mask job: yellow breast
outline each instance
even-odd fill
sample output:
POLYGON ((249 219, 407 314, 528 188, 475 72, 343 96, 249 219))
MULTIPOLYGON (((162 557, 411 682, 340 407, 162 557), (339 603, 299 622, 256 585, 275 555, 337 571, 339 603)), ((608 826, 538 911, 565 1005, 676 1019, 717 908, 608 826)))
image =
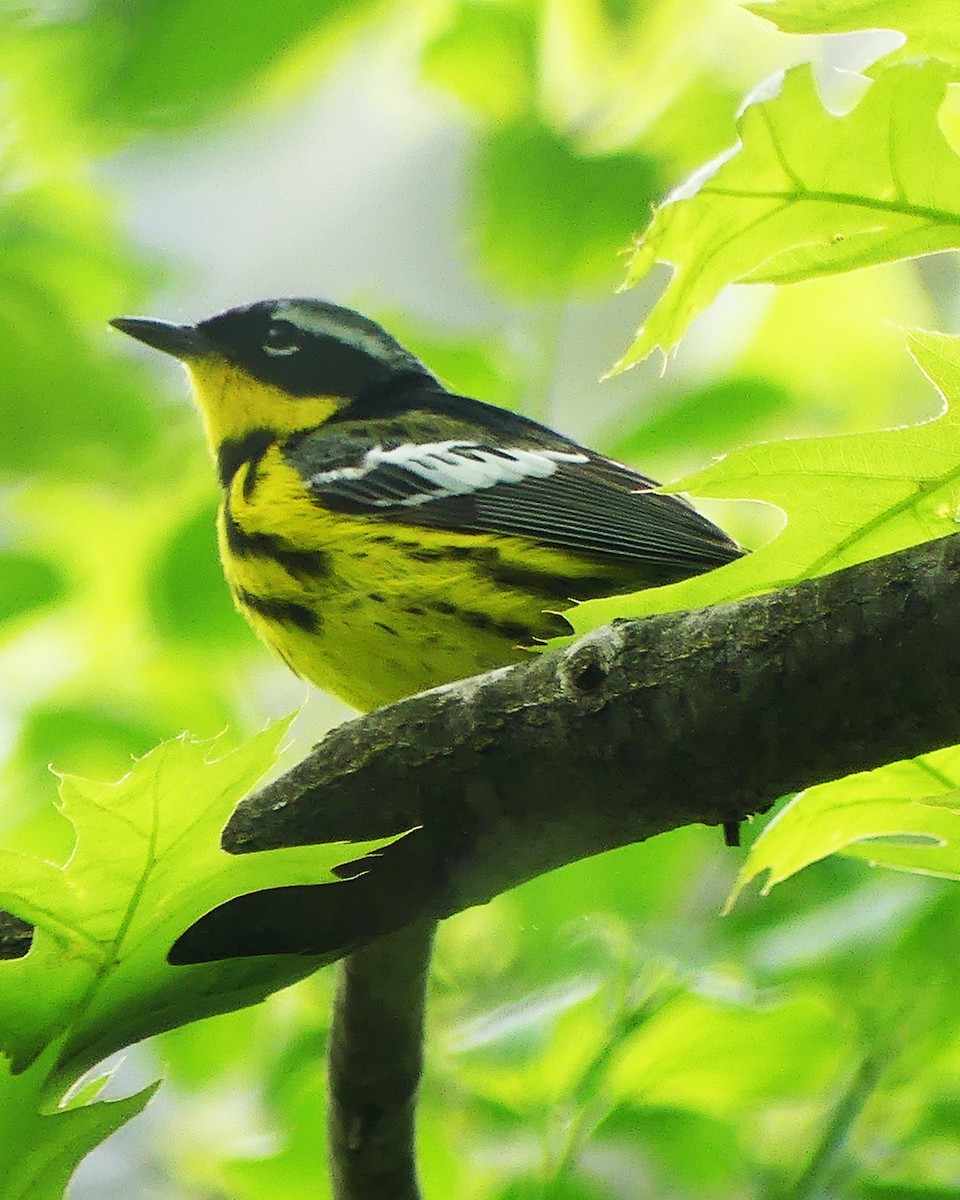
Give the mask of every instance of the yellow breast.
MULTIPOLYGON (((592 569, 588 563, 526 539, 434 530, 333 513, 313 501, 302 480, 274 444, 257 463, 245 464, 234 476, 220 512, 219 537, 225 572, 238 606, 261 637, 302 677, 364 710, 446 682, 519 660, 534 642, 568 630, 555 614, 579 597, 577 577, 592 569)), ((609 588, 624 583, 620 573, 609 567, 609 588)))

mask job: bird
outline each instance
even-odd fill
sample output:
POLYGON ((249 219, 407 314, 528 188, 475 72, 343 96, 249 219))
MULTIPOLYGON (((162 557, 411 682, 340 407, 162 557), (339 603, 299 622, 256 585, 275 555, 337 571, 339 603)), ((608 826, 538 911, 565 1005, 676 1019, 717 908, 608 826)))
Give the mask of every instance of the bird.
POLYGON ((260 637, 300 676, 364 712, 433 687, 520 661, 534 646, 572 629, 562 614, 579 601, 675 582, 730 563, 745 551, 682 496, 658 492, 656 481, 525 416, 449 390, 432 371, 379 324, 348 308, 313 298, 284 298, 252 302, 189 325, 138 316, 113 319, 114 328, 181 361, 188 372, 222 490, 217 536, 223 568, 236 606, 260 637))

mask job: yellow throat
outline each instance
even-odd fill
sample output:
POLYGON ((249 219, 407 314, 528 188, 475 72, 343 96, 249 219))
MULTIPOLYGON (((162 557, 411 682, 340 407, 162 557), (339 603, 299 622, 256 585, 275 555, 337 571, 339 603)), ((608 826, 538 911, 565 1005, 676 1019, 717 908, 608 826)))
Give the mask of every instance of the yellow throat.
POLYGON ((332 415, 342 402, 339 398, 328 396, 294 396, 280 388, 260 381, 224 357, 217 355, 206 355, 184 363, 191 382, 194 398, 201 413, 209 446, 214 454, 225 441, 240 440, 254 430, 268 429, 280 436, 320 425, 332 415))

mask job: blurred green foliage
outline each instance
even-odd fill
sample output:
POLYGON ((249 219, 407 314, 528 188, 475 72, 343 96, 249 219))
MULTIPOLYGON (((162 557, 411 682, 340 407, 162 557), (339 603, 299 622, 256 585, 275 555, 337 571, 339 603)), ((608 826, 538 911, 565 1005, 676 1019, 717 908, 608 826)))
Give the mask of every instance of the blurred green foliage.
MULTIPOLYGON (((583 349, 558 343, 594 309, 616 322, 604 299, 666 190, 743 136, 745 148, 723 168, 739 188, 751 162, 776 175, 778 141, 759 137, 775 118, 817 169, 814 187, 842 160, 849 196, 884 201, 891 181, 861 149, 867 136, 893 148, 911 203, 937 209, 902 253, 953 245, 955 165, 938 99, 955 74, 937 65, 874 69, 874 101, 839 120, 827 114, 804 73, 736 124, 740 101, 773 70, 808 60, 824 46, 774 27, 817 33, 901 21, 911 54, 948 53, 960 40, 952 4, 774 4, 750 11, 721 0, 422 0, 414 4, 155 0, 0 3, 0 107, 5 133, 0 159, 0 828, 4 846, 61 862, 70 850, 69 827, 52 808, 48 765, 107 778, 181 728, 236 744, 295 696, 231 609, 215 557, 213 480, 191 415, 139 356, 109 340, 107 318, 150 307, 179 271, 124 233, 126 196, 110 179, 110 153, 161 147, 188 157, 211 133, 292 108, 329 67, 404 46, 423 102, 456 123, 468 170, 458 220, 465 270, 495 297, 503 327, 437 326, 375 294, 368 305, 457 389, 538 412, 556 364, 583 349), (883 99, 904 118, 892 132, 883 123, 883 99)), ((953 885, 832 856, 718 917, 741 860, 711 830, 688 829, 554 873, 444 924, 437 953, 419 1152, 427 1197, 472 1200, 681 1200, 960 1197, 960 1043, 954 1030, 960 903, 953 885)), ((860 433, 933 415, 938 398, 908 358, 899 326, 947 324, 957 309, 956 272, 937 286, 910 261, 777 289, 748 288, 705 311, 691 333, 672 310, 661 341, 687 340, 662 380, 638 369, 595 419, 602 447, 668 477, 760 437, 860 433)), ((258 1007, 163 1034, 153 1045, 175 1103, 144 1118, 164 1170, 185 1197, 324 1196, 322 1051, 329 1019, 330 973, 322 973, 258 1007)), ((720 287, 739 278, 799 277, 846 264, 824 239, 789 205, 779 226, 731 222, 715 197, 694 190, 651 225, 645 255, 678 261, 703 310, 720 287), (722 271, 712 250, 734 232, 733 248, 722 271)), ((875 492, 873 447, 908 460, 902 432, 827 444, 842 517, 855 526, 875 492)), ((802 472, 786 482, 776 458, 814 452, 804 443, 762 451, 783 504, 805 492, 802 472)), ((140 1094, 77 1133, 84 1150, 146 1101, 140 1094)), ((837 823, 830 806, 796 853, 814 859, 837 823)), ((847 205, 858 225, 843 254, 879 235, 859 206, 847 205)), ((721 516, 753 545, 761 527, 746 511, 721 516)), ((0 1096, 22 1100, 35 1080, 2 1075, 0 1096)), ((735 494, 736 456, 704 478, 735 494)), ((948 454, 952 426, 937 421, 920 434, 948 454)), ((27 1124, 3 1131, 6 1147, 41 1136, 27 1124)), ((872 243, 860 262, 898 258, 872 243)), ((137 1163, 124 1164, 128 1193, 136 1194, 137 1163)), ((311 182, 304 213, 327 201, 311 182)), ((796 538, 823 536, 812 514, 796 538)), ((937 829, 956 823, 947 796, 937 829)), ((300 175, 275 186, 306 188, 300 175)))
POLYGON ((618 255, 627 248, 639 214, 648 210, 661 189, 653 161, 638 153, 585 156, 574 144, 543 127, 520 122, 503 126, 485 140, 477 165, 477 211, 471 227, 479 261, 504 290, 521 298, 552 299, 585 290, 614 287, 620 273, 618 255))
POLYGON ((64 590, 64 583, 54 565, 39 556, 21 553, 7 553, 0 555, 0 621, 6 621, 21 615, 30 613, 62 597, 64 590))
POLYGON ((272 86, 272 75, 291 56, 309 56, 318 67, 339 39, 349 35, 376 9, 376 0, 287 0, 275 7, 222 0, 91 0, 72 9, 42 0, 6 0, 0 18, 5 23, 3 63, 36 109, 27 115, 45 122, 58 109, 94 143, 124 139, 140 132, 174 130, 223 113, 225 105, 250 99, 250 92, 272 86), (51 96, 48 83, 54 78, 60 85, 51 96))

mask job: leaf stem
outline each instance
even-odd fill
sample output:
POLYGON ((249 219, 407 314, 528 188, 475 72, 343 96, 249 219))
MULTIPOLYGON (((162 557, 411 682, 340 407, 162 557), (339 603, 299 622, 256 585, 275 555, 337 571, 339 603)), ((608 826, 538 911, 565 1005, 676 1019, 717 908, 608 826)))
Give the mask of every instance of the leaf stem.
POLYGON ((821 1134, 820 1140, 799 1176, 779 1196, 776 1200, 813 1200, 821 1194, 822 1185, 831 1171, 835 1168, 852 1128, 878 1084, 885 1065, 882 1054, 875 1050, 863 1058, 844 1093, 837 1103, 821 1134))
POLYGON ((559 1149, 545 1164, 543 1198, 547 1200, 563 1191, 564 1177, 590 1134, 609 1112, 611 1105, 601 1094, 602 1079, 615 1053, 629 1036, 638 1030, 678 994, 677 983, 669 983, 660 978, 657 964, 651 964, 647 974, 652 978, 638 1001, 621 980, 621 992, 608 1037, 603 1047, 585 1066, 573 1091, 574 1115, 568 1120, 559 1149))

